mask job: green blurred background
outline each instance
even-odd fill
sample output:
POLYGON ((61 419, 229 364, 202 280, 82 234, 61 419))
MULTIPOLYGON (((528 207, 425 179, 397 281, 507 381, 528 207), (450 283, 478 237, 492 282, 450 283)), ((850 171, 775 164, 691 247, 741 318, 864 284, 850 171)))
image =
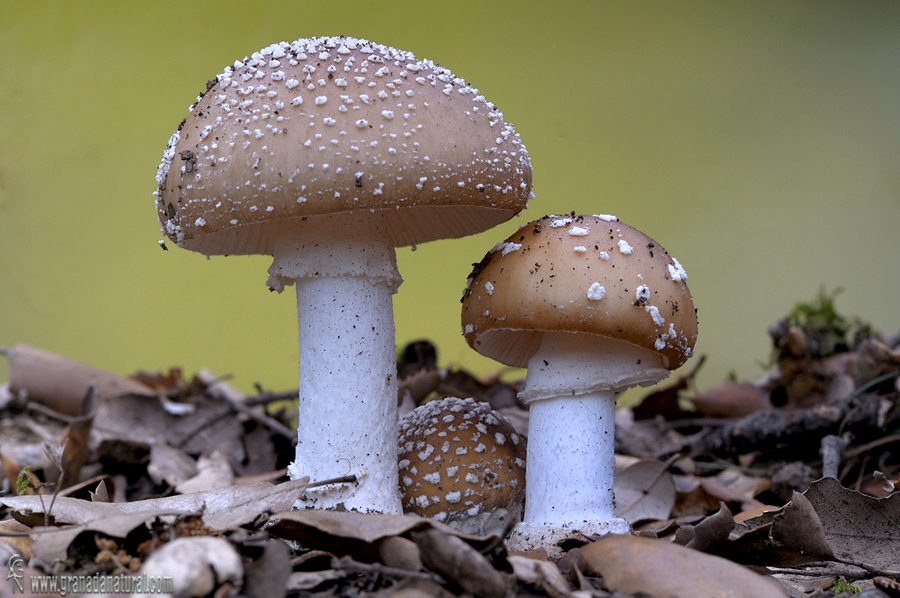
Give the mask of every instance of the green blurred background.
POLYGON ((398 251, 404 283, 395 299, 398 344, 425 337, 438 344, 441 365, 456 364, 486 375, 500 366, 471 352, 459 333, 459 300, 471 264, 519 225, 551 212, 611 213, 652 236, 685 266, 700 318, 699 353, 709 356, 698 386, 711 386, 731 373, 757 379, 770 352, 766 327, 822 288, 844 287, 836 307, 893 334, 900 324, 900 2, 887 2, 451 2, 304 2, 157 0, 153 2, 2 0, 0 10, 0 347, 22 341, 121 373, 181 366, 189 374, 205 366, 248 391, 256 383, 280 391, 297 384, 296 310, 292 293, 271 294, 265 284, 269 262, 265 257, 204 258, 172 246, 163 253, 152 197, 155 172, 167 139, 205 83, 231 62, 275 41, 339 34, 368 38, 437 61, 474 85, 514 123, 533 159, 535 199, 523 216, 481 235, 398 251))

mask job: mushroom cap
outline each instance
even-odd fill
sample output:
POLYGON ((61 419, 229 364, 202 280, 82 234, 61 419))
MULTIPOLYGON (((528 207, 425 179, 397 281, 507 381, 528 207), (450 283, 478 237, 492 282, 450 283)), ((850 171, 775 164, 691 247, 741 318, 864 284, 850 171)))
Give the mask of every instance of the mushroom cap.
POLYGON ((484 534, 484 526, 491 527, 491 522, 510 516, 518 516, 525 490, 525 441, 502 415, 492 410, 489 404, 473 400, 449 397, 417 407, 400 421, 399 458, 400 484, 404 511, 436 519, 468 532, 484 534))
POLYGON ((272 231, 277 221, 316 222, 314 216, 337 213, 359 216, 343 220, 342 226, 382 226, 397 246, 477 233, 503 222, 523 209, 531 195, 531 166, 526 150, 515 130, 479 92, 445 68, 401 50, 350 37, 321 37, 271 45, 228 67, 212 80, 170 139, 157 173, 156 207, 163 232, 180 246, 207 254, 272 254, 272 231))
POLYGON ((677 369, 692 355, 697 336, 697 319, 691 295, 685 281, 687 276, 681 265, 650 237, 608 215, 547 216, 522 227, 505 241, 494 247, 474 269, 463 297, 462 316, 463 333, 469 345, 480 353, 507 365, 524 367, 537 350, 544 332, 586 333, 627 342, 659 354, 668 370, 677 369))

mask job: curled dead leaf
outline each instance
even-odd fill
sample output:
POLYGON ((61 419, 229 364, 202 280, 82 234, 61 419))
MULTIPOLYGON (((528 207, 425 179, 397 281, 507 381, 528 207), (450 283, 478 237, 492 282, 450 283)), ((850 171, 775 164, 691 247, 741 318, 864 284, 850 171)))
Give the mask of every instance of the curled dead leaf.
POLYGON ((786 598, 786 594, 777 583, 731 561, 665 541, 622 535, 610 534, 580 549, 585 562, 592 572, 601 575, 608 590, 631 594, 642 593, 650 597, 685 598, 786 598))
POLYGON ((9 364, 9 389, 15 393, 26 393, 28 398, 65 415, 76 416, 82 412, 82 404, 88 389, 92 384, 96 386, 97 396, 100 401, 129 394, 150 396, 155 393, 144 384, 83 363, 24 344, 17 344, 5 351, 9 364))
POLYGON ((421 553, 423 562, 427 567, 459 585, 463 590, 480 598, 503 598, 506 593, 506 585, 503 575, 480 553, 459 537, 434 529, 421 532, 414 532, 412 536, 421 553))
POLYGON ((705 390, 693 397, 691 401, 696 409, 707 417, 720 418, 740 418, 759 411, 773 409, 768 392, 752 383, 726 381, 705 390))

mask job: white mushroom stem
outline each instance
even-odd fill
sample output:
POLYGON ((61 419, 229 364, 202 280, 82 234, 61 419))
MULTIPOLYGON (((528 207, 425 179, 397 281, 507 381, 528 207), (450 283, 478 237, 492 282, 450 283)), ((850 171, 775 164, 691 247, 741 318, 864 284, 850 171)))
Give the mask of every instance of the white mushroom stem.
POLYGON ((588 334, 544 333, 539 349, 529 361, 525 387, 520 397, 529 407, 525 510, 523 522, 517 525, 509 541, 510 548, 516 550, 550 546, 570 533, 579 532, 592 535, 630 532, 628 523, 614 515, 614 430, 615 400, 617 393, 631 386, 652 384, 668 376, 668 371, 657 354, 627 343, 588 334))
POLYGON ((315 482, 355 474, 358 482, 330 485, 307 491, 295 506, 299 508, 343 508, 365 512, 401 513, 397 466, 397 383, 392 295, 400 284, 393 245, 384 241, 372 229, 346 230, 343 238, 335 238, 338 232, 317 227, 314 234, 307 230, 278 237, 269 284, 277 290, 293 282, 297 292, 300 355, 299 364, 300 381, 297 459, 288 467, 291 479, 308 476, 315 482))

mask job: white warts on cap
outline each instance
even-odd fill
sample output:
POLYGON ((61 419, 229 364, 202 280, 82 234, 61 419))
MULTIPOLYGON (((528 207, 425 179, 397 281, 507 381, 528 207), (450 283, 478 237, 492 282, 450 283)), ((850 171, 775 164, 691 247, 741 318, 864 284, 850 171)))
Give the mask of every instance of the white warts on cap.
MULTIPOLYGON (((406 208, 448 207, 461 212, 476 204, 477 211, 465 214, 465 226, 478 233, 523 209, 531 193, 531 163, 518 135, 499 110, 465 80, 429 60, 416 58, 412 53, 358 38, 322 37, 275 43, 227 66, 196 99, 189 114, 169 140, 157 172, 156 208, 163 232, 185 248, 211 254, 268 253, 270 245, 264 238, 277 214, 267 215, 263 208, 291 195, 290 205, 278 205, 278 218, 299 218, 338 211, 351 211, 369 201, 390 220, 405 218, 406 208), (363 167, 374 185, 349 185, 341 174, 363 167), (304 140, 327 130, 330 138, 304 145, 304 140), (428 183, 413 189, 414 181, 425 175, 428 183), (402 215, 387 215, 402 203, 402 215), (297 165, 314 165, 297 174, 297 165), (196 224, 199 215, 205 220, 202 227, 196 224)), ((398 247, 459 234, 460 219, 429 216, 428 226, 412 232, 390 225, 398 247)))
POLYGON ((672 260, 673 264, 668 265, 668 270, 672 280, 676 282, 683 281, 687 280, 687 275, 684 269, 680 263, 674 257, 670 256, 672 260))
POLYGON ((604 221, 611 222, 615 222, 619 220, 616 216, 609 214, 593 214, 594 217, 604 221))
POLYGON ((650 291, 648 285, 639 285, 636 290, 635 297, 637 302, 642 304, 650 299, 650 291))
POLYGON ((593 301, 598 301, 604 298, 606 293, 606 289, 598 282, 592 283, 587 292, 587 299, 593 301))

